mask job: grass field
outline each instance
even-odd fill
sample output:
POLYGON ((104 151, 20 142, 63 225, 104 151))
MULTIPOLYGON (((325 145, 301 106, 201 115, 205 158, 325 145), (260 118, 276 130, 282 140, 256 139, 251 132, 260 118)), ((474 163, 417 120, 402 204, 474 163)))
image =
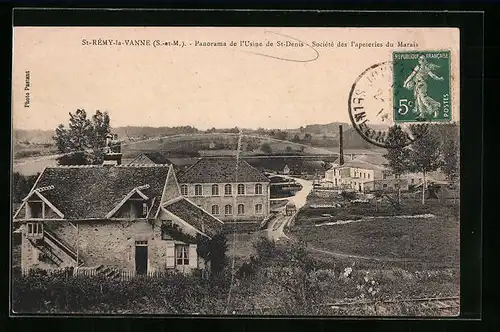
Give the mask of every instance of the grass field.
MULTIPOLYGON (((349 219, 360 219, 353 222, 319 226, 315 223, 303 220, 292 227, 289 233, 294 237, 307 242, 309 246, 325 251, 348 255, 372 258, 392 263, 405 262, 425 263, 427 266, 455 268, 459 266, 459 234, 460 230, 459 223, 456 217, 458 206, 442 206, 436 205, 429 208, 434 217, 430 218, 395 218, 390 216, 362 219, 367 215, 360 215, 359 208, 354 211, 344 211, 339 214, 345 216, 349 219)), ((323 253, 317 253, 324 258, 329 255, 323 253)), ((403 214, 408 215, 408 210, 403 214)))

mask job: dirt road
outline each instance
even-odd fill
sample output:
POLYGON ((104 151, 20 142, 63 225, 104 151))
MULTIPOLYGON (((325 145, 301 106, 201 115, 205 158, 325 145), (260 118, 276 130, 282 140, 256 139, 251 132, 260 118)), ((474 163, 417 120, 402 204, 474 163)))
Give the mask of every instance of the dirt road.
MULTIPOLYGON (((284 213, 285 208, 284 206, 278 209, 278 214, 274 220, 269 223, 267 230, 267 234, 269 238, 277 241, 281 238, 289 239, 284 233, 284 227, 286 227, 290 221, 294 216, 286 216, 284 213)), ((295 204, 297 212, 306 204, 307 197, 311 191, 313 187, 313 182, 311 181, 284 175, 279 175, 281 177, 294 180, 302 186, 302 189, 296 192, 294 196, 284 199, 295 204)))

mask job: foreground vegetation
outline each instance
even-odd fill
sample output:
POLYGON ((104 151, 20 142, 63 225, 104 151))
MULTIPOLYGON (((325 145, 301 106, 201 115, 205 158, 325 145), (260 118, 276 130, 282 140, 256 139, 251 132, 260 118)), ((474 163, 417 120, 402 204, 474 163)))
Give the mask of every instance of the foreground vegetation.
POLYGON ((230 263, 222 273, 208 280, 196 275, 173 274, 161 277, 139 277, 129 280, 112 280, 99 277, 71 276, 62 272, 47 275, 44 271, 35 271, 28 275, 15 274, 13 286, 13 307, 15 312, 72 313, 165 314, 232 315, 284 315, 448 315, 457 313, 429 307, 408 300, 426 298, 441 298, 458 296, 459 273, 452 269, 416 271, 411 272, 398 268, 365 269, 351 262, 330 260, 327 264, 312 257, 304 244, 298 243, 284 247, 263 238, 254 243, 255 255, 240 267, 232 270, 230 263), (233 283, 231 276, 234 271, 233 283))

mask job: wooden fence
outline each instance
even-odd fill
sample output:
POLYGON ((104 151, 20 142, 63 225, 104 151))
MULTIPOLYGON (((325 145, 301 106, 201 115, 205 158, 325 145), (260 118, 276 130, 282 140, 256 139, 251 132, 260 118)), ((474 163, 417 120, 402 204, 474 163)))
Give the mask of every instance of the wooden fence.
MULTIPOLYGON (((40 273, 44 275, 64 275, 67 277, 77 277, 81 276, 92 277, 102 277, 115 280, 127 281, 136 278, 164 278, 177 273, 181 273, 174 270, 170 271, 150 271, 145 274, 138 274, 134 271, 125 271, 111 270, 106 273, 104 273, 96 268, 81 268, 65 268, 46 270, 26 269, 22 270, 22 276, 28 276, 34 273, 40 273)), ((200 275, 205 274, 201 270, 200 275)))

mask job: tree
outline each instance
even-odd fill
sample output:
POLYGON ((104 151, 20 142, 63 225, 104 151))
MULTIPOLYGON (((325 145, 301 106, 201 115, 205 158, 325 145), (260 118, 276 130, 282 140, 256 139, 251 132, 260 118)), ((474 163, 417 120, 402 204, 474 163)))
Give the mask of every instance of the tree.
POLYGON ((449 181, 453 183, 458 179, 459 175, 459 151, 458 144, 455 139, 449 139, 444 142, 442 146, 443 156, 443 161, 441 169, 446 175, 449 181))
POLYGON ((272 149, 269 143, 264 143, 261 145, 261 149, 264 153, 268 154, 271 154, 272 153, 272 149))
POLYGON ((300 142, 300 138, 298 134, 295 134, 293 138, 292 139, 293 142, 300 142))
POLYGON ((427 186, 426 179, 426 173, 437 170, 441 166, 440 149, 440 141, 434 130, 427 125, 423 124, 424 125, 413 125, 409 127, 414 137, 414 141, 411 145, 410 160, 410 169, 413 171, 421 172, 423 177, 422 190, 422 204, 425 204, 425 194, 427 186))
POLYGON ((308 133, 305 133, 304 136, 304 141, 310 144, 312 140, 312 135, 308 133))
POLYGON ((388 161, 388 166, 392 171, 392 172, 398 180, 398 194, 397 198, 398 206, 401 202, 401 189, 400 176, 406 172, 410 171, 410 151, 406 144, 408 137, 406 133, 399 126, 395 125, 395 126, 389 128, 386 141, 387 145, 387 152, 384 156, 388 161))
POLYGON ((214 277, 218 276, 224 269, 227 264, 228 260, 226 255, 228 248, 226 235, 219 233, 209 239, 198 234, 197 241, 197 252, 199 256, 210 262, 211 276, 214 277))
POLYGON ((86 111, 82 109, 78 109, 75 114, 69 113, 69 127, 67 130, 62 123, 56 129, 53 138, 56 144, 58 151, 62 156, 58 158, 58 164, 63 165, 88 164, 97 164, 102 163, 103 155, 103 148, 105 144, 106 135, 110 133, 110 121, 108 113, 97 110, 92 119, 88 119, 86 111))
POLYGON ((20 172, 14 172, 12 180, 12 195, 14 203, 21 203, 22 199, 26 197, 29 193, 40 174, 38 173, 34 175, 30 175, 26 176, 19 173, 20 172))
POLYGON ((291 151, 292 153, 292 147, 291 146, 287 146, 286 148, 286 152, 290 153, 291 151))

